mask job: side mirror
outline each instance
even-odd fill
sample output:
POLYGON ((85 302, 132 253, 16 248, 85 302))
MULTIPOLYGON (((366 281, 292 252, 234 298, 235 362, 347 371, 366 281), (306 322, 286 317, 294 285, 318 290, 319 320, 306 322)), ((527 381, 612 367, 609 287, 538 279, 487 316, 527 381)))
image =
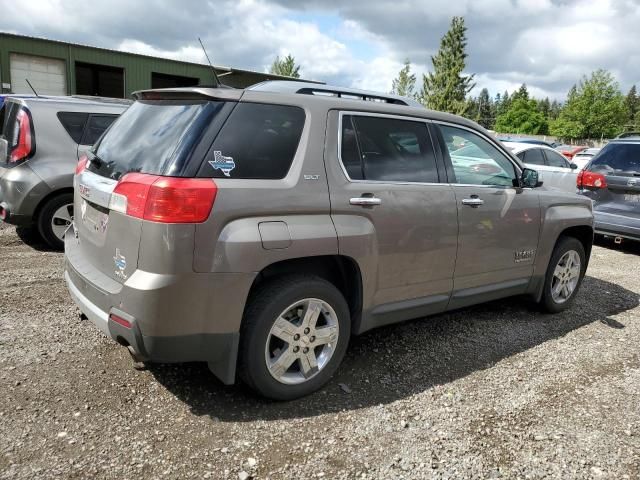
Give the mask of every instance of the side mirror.
POLYGON ((570 168, 573 170, 575 170, 579 168, 577 164, 573 163, 570 163, 570 168))
POLYGON ((5 138, 0 138, 0 162, 4 163, 6 160, 8 152, 8 142, 5 138))
POLYGON ((539 182, 539 175, 537 171, 529 168, 525 168, 522 172, 521 179, 521 183, 522 187, 530 188, 534 188, 540 186, 542 182, 539 182))

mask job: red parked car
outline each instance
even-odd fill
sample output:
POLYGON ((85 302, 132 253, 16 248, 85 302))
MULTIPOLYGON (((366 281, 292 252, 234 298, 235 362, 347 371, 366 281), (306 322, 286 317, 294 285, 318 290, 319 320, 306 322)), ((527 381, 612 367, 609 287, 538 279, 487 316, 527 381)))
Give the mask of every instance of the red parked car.
POLYGON ((560 145, 555 148, 558 151, 568 159, 572 160, 574 155, 588 148, 587 146, 560 145))

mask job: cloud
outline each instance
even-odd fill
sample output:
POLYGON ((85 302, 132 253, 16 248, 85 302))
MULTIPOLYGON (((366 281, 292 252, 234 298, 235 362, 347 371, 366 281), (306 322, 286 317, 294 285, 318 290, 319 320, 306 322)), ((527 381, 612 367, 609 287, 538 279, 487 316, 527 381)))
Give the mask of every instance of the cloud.
POLYGON ((476 91, 486 86, 493 95, 506 89, 513 90, 525 81, 535 95, 561 98, 580 77, 598 68, 607 68, 615 74, 624 90, 640 79, 640 28, 640 3, 636 0, 460 0, 444 2, 437 0, 369 0, 363 9, 362 3, 339 0, 221 0, 193 3, 175 0, 150 0, 143 2, 120 0, 86 2, 79 0, 32 0, 28 2, 4 2, 0 19, 1 30, 165 57, 205 62, 196 37, 201 37, 215 64, 265 71, 276 56, 291 53, 300 64, 302 77, 387 92, 405 58, 410 58, 419 77, 426 71, 452 16, 464 15, 468 26, 468 71, 476 74, 476 91))

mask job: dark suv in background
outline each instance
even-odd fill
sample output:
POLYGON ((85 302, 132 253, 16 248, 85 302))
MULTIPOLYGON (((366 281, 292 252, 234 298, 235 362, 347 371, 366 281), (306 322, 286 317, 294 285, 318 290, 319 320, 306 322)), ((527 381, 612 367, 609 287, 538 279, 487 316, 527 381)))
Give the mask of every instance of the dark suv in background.
POLYGON ((617 243, 621 243, 623 238, 635 240, 640 240, 640 138, 630 138, 612 140, 590 161, 579 175, 577 180, 578 192, 592 199, 594 203, 594 212, 596 233, 614 237, 617 243))
POLYGON ((108 127, 131 102, 123 100, 71 97, 5 97, 0 112, 0 219, 15 225, 35 224, 43 238, 54 249, 63 249, 63 234, 70 224, 73 213, 73 176, 79 157, 91 147, 108 127))

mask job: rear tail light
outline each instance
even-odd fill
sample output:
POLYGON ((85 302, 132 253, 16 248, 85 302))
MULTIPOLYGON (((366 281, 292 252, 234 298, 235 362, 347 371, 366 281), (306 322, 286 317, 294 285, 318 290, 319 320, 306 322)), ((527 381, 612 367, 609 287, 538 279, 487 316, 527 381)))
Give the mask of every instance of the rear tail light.
POLYGON ((592 188, 599 189, 607 187, 606 177, 601 174, 582 170, 577 177, 577 187, 582 188, 592 188))
POLYGON ((17 138, 17 144, 12 149, 9 156, 9 163, 16 164, 25 160, 33 154, 34 150, 34 143, 33 132, 30 115, 24 108, 18 111, 16 118, 16 125, 17 135, 13 138, 17 138))
POLYGON ((133 217, 161 223, 200 223, 205 221, 209 216, 217 194, 217 187, 212 179, 200 179, 165 177, 136 173, 129 173, 122 177, 116 186, 110 198, 109 208, 133 217))
POLYGON ((76 176, 82 173, 87 167, 88 163, 88 159, 87 155, 82 155, 84 156, 81 156, 76 166, 75 173, 76 176))

